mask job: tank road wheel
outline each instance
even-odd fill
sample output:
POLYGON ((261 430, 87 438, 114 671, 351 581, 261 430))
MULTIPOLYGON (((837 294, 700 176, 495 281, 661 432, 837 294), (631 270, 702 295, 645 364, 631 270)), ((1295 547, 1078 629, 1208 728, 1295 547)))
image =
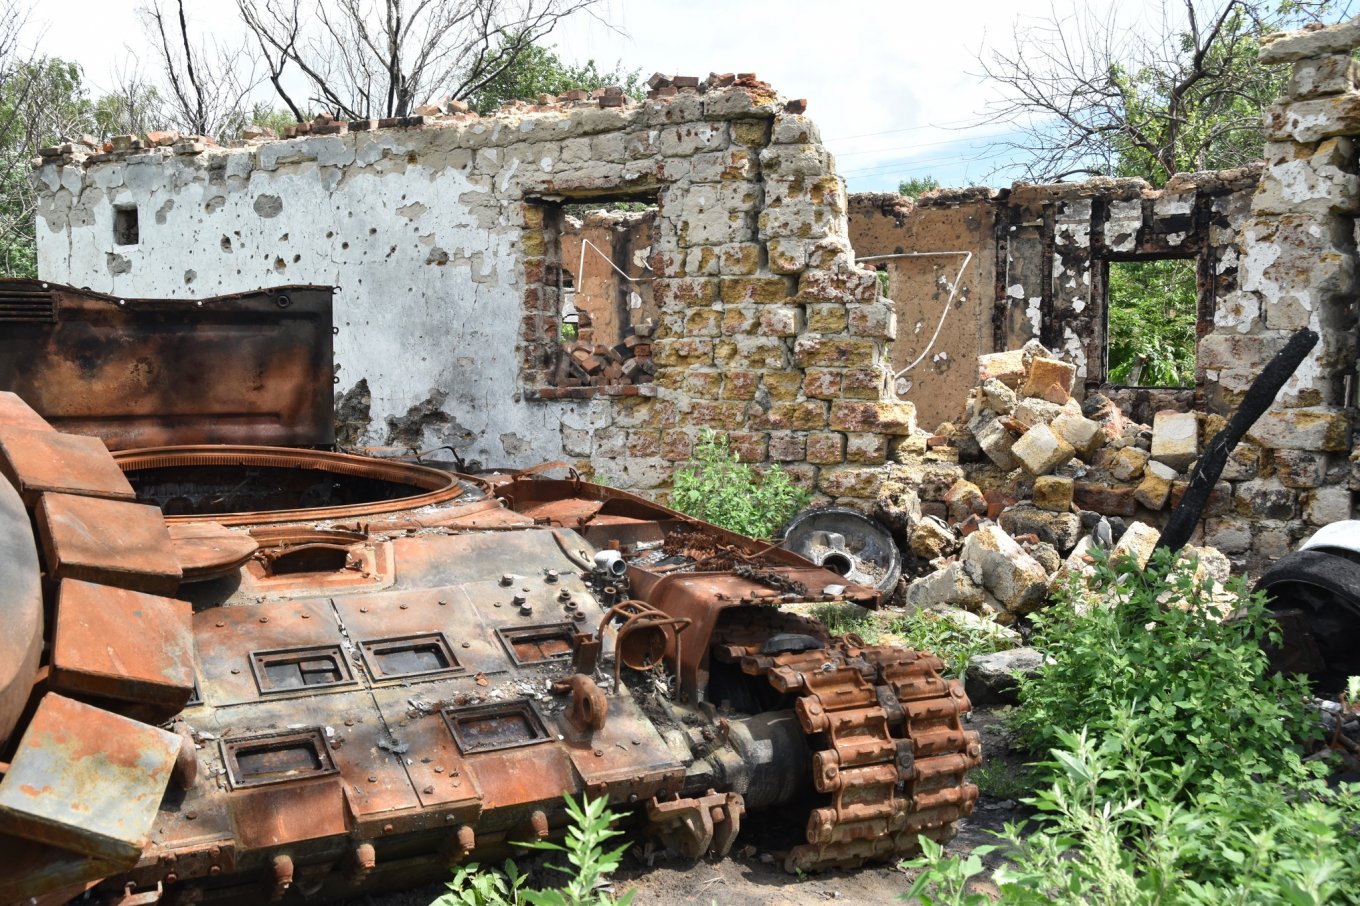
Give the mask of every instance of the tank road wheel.
POLYGON ((966 772, 982 763, 979 735, 962 727, 962 715, 972 708, 959 681, 942 679, 943 662, 933 655, 893 646, 862 647, 843 637, 818 650, 742 658, 743 673, 765 677, 776 691, 796 695, 794 709, 813 750, 813 783, 823 802, 809 812, 805 843, 791 849, 784 866, 791 872, 856 867, 868 861, 902 858, 919 852, 919 834, 942 843, 954 837, 956 821, 972 813, 979 789, 966 779, 966 772))

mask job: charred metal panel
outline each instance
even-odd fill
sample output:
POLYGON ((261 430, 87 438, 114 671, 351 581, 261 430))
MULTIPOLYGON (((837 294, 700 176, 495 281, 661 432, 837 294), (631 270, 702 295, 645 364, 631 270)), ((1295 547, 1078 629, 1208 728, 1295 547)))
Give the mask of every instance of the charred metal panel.
POLYGON ((154 819, 181 745, 180 736, 50 693, 44 697, 27 729, 8 773, 0 783, 0 830, 129 867, 138 860, 149 838, 154 819))
POLYGON ((124 299, 39 281, 0 280, 0 389, 17 393, 59 430, 102 437, 113 450, 170 444, 242 443, 314 446, 333 444, 333 387, 332 288, 313 286, 287 286, 250 293, 196 300, 124 299))

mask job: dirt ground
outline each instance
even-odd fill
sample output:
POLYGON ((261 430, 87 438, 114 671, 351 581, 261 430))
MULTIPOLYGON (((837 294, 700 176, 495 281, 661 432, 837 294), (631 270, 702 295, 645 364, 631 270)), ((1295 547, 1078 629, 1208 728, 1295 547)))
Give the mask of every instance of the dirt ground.
MULTIPOLYGON (((850 871, 835 871, 800 877, 786 873, 782 867, 783 849, 795 842, 802 826, 758 816, 745 824, 729 858, 696 863, 658 856, 648 868, 640 845, 630 849, 619 872, 614 877, 615 893, 634 889, 636 906, 683 903, 752 906, 813 906, 835 901, 858 904, 894 902, 912 884, 913 875, 891 864, 850 871)), ((946 847, 948 852, 962 853, 995 841, 990 832, 1021 816, 1017 802, 993 798, 986 787, 973 816, 960 823, 958 836, 946 847)), ((1021 753, 1011 752, 1009 738, 1003 726, 1004 715, 979 709, 973 713, 970 726, 982 735, 984 762, 992 774, 1008 775, 1024 762, 1021 753)), ((392 895, 364 897, 352 901, 346 906, 425 906, 445 891, 442 882, 392 895)), ((997 856, 988 857, 989 868, 997 856)))

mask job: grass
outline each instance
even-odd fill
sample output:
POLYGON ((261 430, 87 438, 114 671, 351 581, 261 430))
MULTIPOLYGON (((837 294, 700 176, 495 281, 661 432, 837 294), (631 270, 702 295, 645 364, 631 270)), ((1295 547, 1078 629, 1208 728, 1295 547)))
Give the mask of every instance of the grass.
POLYGON ((975 655, 1005 650, 1014 647, 1014 643, 997 625, 970 626, 927 611, 911 613, 876 613, 849 603, 827 603, 812 607, 811 615, 822 623, 833 635, 856 633, 869 645, 893 643, 934 653, 945 661, 945 676, 961 677, 970 658, 975 655))

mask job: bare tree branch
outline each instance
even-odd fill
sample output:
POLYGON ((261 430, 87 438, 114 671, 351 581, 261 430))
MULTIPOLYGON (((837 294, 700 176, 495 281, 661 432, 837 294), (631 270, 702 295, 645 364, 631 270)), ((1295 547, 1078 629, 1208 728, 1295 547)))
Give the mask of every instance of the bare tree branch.
POLYGON ((1080 173, 1139 175, 1159 184, 1178 171, 1240 165, 1260 157, 1262 142, 1260 112, 1277 94, 1285 75, 1256 63, 1257 39, 1266 32, 1348 14, 1347 0, 1302 0, 1277 7, 1264 0, 1161 0, 1159 23, 1131 26, 1112 11, 1103 17, 1075 1, 1061 11, 1055 1, 1046 17, 1016 20, 1013 46, 995 48, 979 59, 982 76, 1000 86, 1003 95, 983 113, 986 123, 1009 123, 1012 132, 990 150, 1022 159, 1027 178, 1045 180, 1080 173))
POLYGON ((248 123, 247 97, 260 82, 245 46, 222 48, 214 41, 195 42, 191 37, 184 0, 175 0, 175 10, 171 14, 162 8, 161 0, 153 0, 140 10, 170 92, 169 117, 175 126, 188 133, 221 137, 238 131, 248 123), (169 22, 170 15, 176 16, 177 22, 169 22))
POLYGON ((242 19, 270 60, 271 82, 281 91, 277 73, 285 62, 294 65, 308 82, 312 102, 349 119, 408 116, 419 103, 437 96, 467 97, 505 71, 525 49, 549 34, 566 17, 594 6, 599 0, 341 0, 319 5, 313 18, 305 17, 297 0, 236 0, 242 19))

